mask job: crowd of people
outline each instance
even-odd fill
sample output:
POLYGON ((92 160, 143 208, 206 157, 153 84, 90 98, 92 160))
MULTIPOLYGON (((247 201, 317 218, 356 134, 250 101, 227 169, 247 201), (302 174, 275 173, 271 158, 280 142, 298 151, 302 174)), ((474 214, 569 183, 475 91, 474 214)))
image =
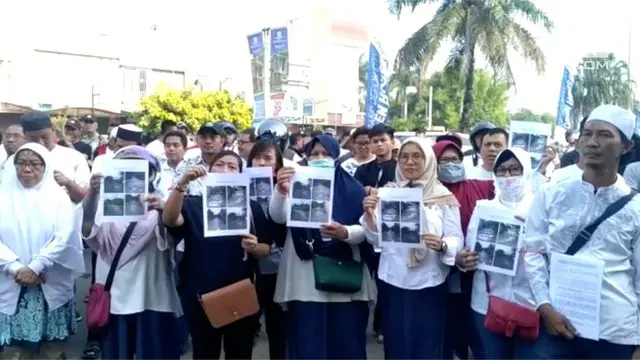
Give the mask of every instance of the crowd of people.
POLYGON ((186 124, 163 121, 159 138, 145 145, 142 129, 132 124, 109 123, 106 139, 98 135, 94 119, 71 119, 64 125, 64 137, 57 140, 49 115, 37 112, 26 114, 2 134, 4 158, 0 165, 0 266, 4 269, 0 286, 0 356, 15 359, 64 358, 64 344, 77 330, 79 321, 86 316, 89 329, 83 359, 179 359, 190 347, 194 359, 251 359, 256 339, 264 322, 271 359, 367 359, 368 327, 373 319, 373 337, 382 344, 386 359, 631 359, 640 341, 640 198, 634 195, 640 188, 640 160, 636 155, 635 115, 617 106, 601 105, 581 121, 579 132, 567 132, 565 148, 549 143, 537 166, 532 166, 531 154, 520 148, 508 148, 510 132, 489 123, 479 123, 469 134, 474 153, 465 156, 460 136, 451 132, 432 141, 419 135, 399 142, 388 124, 357 128, 339 138, 334 129, 291 134, 285 124, 269 119, 254 128, 238 131, 231 122, 209 122, 192 132, 186 124), (203 201, 205 178, 209 173, 238 174, 251 167, 271 167, 274 187, 266 208, 250 200, 250 231, 243 235, 206 237, 203 201), (602 261, 598 336, 587 338, 554 304, 550 290, 550 262, 554 252, 602 261), (141 200, 149 208, 143 220, 132 222, 99 222, 102 177, 108 160, 133 159, 148 162, 148 196, 141 200), (332 218, 318 230, 287 225, 293 175, 303 167, 334 169, 332 218), (379 208, 381 188, 418 188, 421 194, 420 248, 380 246, 379 208), (513 275, 477 269, 483 255, 475 245, 481 231, 478 220, 488 206, 521 225, 520 260, 513 275), (91 290, 85 315, 76 310, 76 279, 86 273, 83 253, 91 251, 91 290))

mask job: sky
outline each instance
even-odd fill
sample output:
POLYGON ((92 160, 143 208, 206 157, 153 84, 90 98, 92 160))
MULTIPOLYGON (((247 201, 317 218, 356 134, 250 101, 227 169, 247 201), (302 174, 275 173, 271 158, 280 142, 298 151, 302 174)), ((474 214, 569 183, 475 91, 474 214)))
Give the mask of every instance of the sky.
MULTIPOLYGON (((3 8, 14 15, 0 22, 0 48, 15 49, 31 44, 35 46, 84 47, 90 48, 98 42, 108 43, 115 48, 123 49, 130 62, 151 62, 163 64, 166 69, 177 65, 191 72, 206 75, 215 82, 229 78, 225 84, 234 91, 251 93, 250 66, 246 36, 263 28, 282 26, 318 7, 329 8, 334 17, 366 26, 369 30, 370 37, 378 40, 391 61, 408 36, 433 16, 437 5, 422 5, 413 12, 406 10, 399 17, 389 14, 386 0, 186 0, 180 2, 157 0, 126 1, 122 0, 37 0, 31 1, 11 0, 3 3, 3 8)), ((640 44, 640 27, 631 23, 631 17, 640 4, 633 0, 534 0, 537 6, 548 13, 555 26, 551 34, 546 33, 541 26, 525 25, 533 33, 546 56, 547 64, 545 74, 537 74, 533 65, 527 63, 514 52, 510 58, 516 81, 516 89, 510 90, 509 109, 528 108, 538 112, 556 113, 562 71, 566 64, 573 71, 583 55, 595 52, 613 52, 618 58, 631 61, 632 74, 640 74, 640 49, 634 44, 640 44), (629 53, 629 40, 633 44, 629 53)), ((444 43, 429 71, 439 70, 445 64, 450 44, 444 43)), ((485 61, 480 61, 478 67, 486 67, 485 61)))

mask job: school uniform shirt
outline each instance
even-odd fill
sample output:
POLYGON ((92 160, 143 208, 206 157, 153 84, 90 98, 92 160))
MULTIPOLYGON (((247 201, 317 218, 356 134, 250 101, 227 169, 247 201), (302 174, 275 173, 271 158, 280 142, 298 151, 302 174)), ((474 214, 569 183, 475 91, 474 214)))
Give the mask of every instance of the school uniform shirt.
MULTIPOLYGON (((551 303, 549 291, 549 253, 565 253, 580 232, 604 213, 605 209, 623 196, 629 194, 631 190, 619 174, 616 181, 612 186, 595 189, 592 184, 582 181, 564 182, 547 187, 536 195, 527 219, 525 234, 525 257, 526 271, 534 296, 536 309, 546 303, 551 303)), ((604 273, 602 285, 600 317, 600 339, 623 345, 636 345, 640 343, 638 298, 640 294, 640 198, 636 196, 621 210, 599 225, 585 246, 575 255, 604 261, 604 273)))
MULTIPOLYGON (((411 250, 406 248, 382 247, 378 269, 378 279, 396 287, 409 290, 417 290, 440 285, 445 281, 449 273, 450 267, 454 265, 457 252, 461 249, 463 238, 460 219, 460 215, 458 207, 450 205, 429 205, 424 207, 422 218, 424 226, 420 234, 429 233, 441 235, 443 240, 447 245, 447 251, 443 253, 428 249, 425 258, 416 266, 411 268, 407 266, 411 250)), ((379 237, 378 230, 369 228, 363 216, 360 221, 367 239, 375 248, 379 246, 379 237)))
MULTIPOLYGON (((474 272, 471 307, 475 312, 486 315, 488 309, 489 295, 486 290, 486 276, 488 273, 489 279, 490 295, 530 308, 535 309, 535 303, 528 279, 525 273, 524 264, 523 243, 516 251, 520 251, 520 258, 516 267, 516 271, 515 276, 511 276, 492 272, 487 272, 480 270, 474 272)), ((515 216, 525 218, 533 201, 533 195, 529 192, 520 202, 509 206, 503 205, 499 199, 487 200, 482 200, 478 201, 467 230, 467 237, 464 245, 469 246, 476 241, 478 220, 479 214, 477 210, 479 206, 490 206, 501 212, 506 214, 511 213, 515 216)))

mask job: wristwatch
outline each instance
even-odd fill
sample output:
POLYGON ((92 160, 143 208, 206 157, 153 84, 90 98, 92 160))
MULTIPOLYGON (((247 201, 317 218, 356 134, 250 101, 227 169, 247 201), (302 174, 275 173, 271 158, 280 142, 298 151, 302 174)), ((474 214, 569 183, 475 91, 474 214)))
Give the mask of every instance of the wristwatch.
POLYGON ((448 249, 448 247, 447 243, 443 241, 442 244, 441 248, 439 252, 444 253, 446 253, 448 249))

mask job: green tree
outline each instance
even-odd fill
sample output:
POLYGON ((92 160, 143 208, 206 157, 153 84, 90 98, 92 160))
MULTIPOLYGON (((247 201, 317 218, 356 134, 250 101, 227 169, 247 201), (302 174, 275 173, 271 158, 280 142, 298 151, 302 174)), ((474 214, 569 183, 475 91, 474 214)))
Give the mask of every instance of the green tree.
POLYGON ((472 124, 474 95, 476 50, 480 50, 484 55, 497 76, 503 77, 510 86, 515 83, 508 56, 509 50, 517 50, 525 59, 533 61, 539 74, 544 72, 545 66, 544 54, 529 31, 518 22, 524 19, 535 24, 542 23, 549 32, 554 26, 545 13, 535 6, 532 0, 488 0, 484 1, 472 0, 389 0, 390 11, 399 16, 402 10, 407 7, 413 10, 420 4, 438 2, 440 6, 433 18, 407 39, 396 58, 396 67, 419 68, 423 77, 440 46, 447 39, 453 40, 454 44, 448 65, 459 69, 465 80, 465 89, 459 126, 462 131, 468 130, 472 124))
POLYGON ((517 111, 509 114, 509 119, 517 121, 529 121, 540 122, 548 124, 555 124, 556 117, 549 113, 538 114, 531 110, 526 108, 522 108, 517 111))
POLYGON ((142 109, 133 116, 139 119, 138 125, 144 129, 148 134, 158 135, 160 131, 160 125, 162 121, 167 120, 178 122, 184 122, 196 131, 203 123, 224 120, 231 122, 240 130, 251 126, 252 118, 252 109, 242 97, 232 97, 228 91, 197 91, 193 89, 180 90, 174 89, 161 85, 154 93, 142 99, 140 104, 142 109))
MULTIPOLYGON (((458 129, 462 104, 465 90, 465 82, 460 72, 452 68, 446 68, 441 71, 433 73, 430 78, 422 83, 423 88, 419 94, 409 94, 409 115, 406 121, 402 118, 402 105, 392 100, 390 111, 391 123, 409 130, 417 127, 426 128, 426 116, 428 111, 429 97, 428 87, 433 86, 432 117, 432 126, 443 126, 449 130, 458 129)), ((499 126, 507 126, 508 118, 506 108, 508 97, 508 83, 494 78, 487 70, 476 70, 474 76, 474 101, 471 111, 473 118, 471 125, 481 121, 491 121, 499 126)))
POLYGON ((628 109, 632 109, 633 95, 633 83, 630 79, 629 67, 625 61, 616 59, 614 55, 611 53, 605 57, 599 56, 587 56, 583 57, 582 61, 578 66, 573 85, 572 92, 574 104, 574 110, 573 121, 575 125, 580 121, 581 117, 590 113, 593 109, 601 104, 614 104, 619 105, 628 109))

